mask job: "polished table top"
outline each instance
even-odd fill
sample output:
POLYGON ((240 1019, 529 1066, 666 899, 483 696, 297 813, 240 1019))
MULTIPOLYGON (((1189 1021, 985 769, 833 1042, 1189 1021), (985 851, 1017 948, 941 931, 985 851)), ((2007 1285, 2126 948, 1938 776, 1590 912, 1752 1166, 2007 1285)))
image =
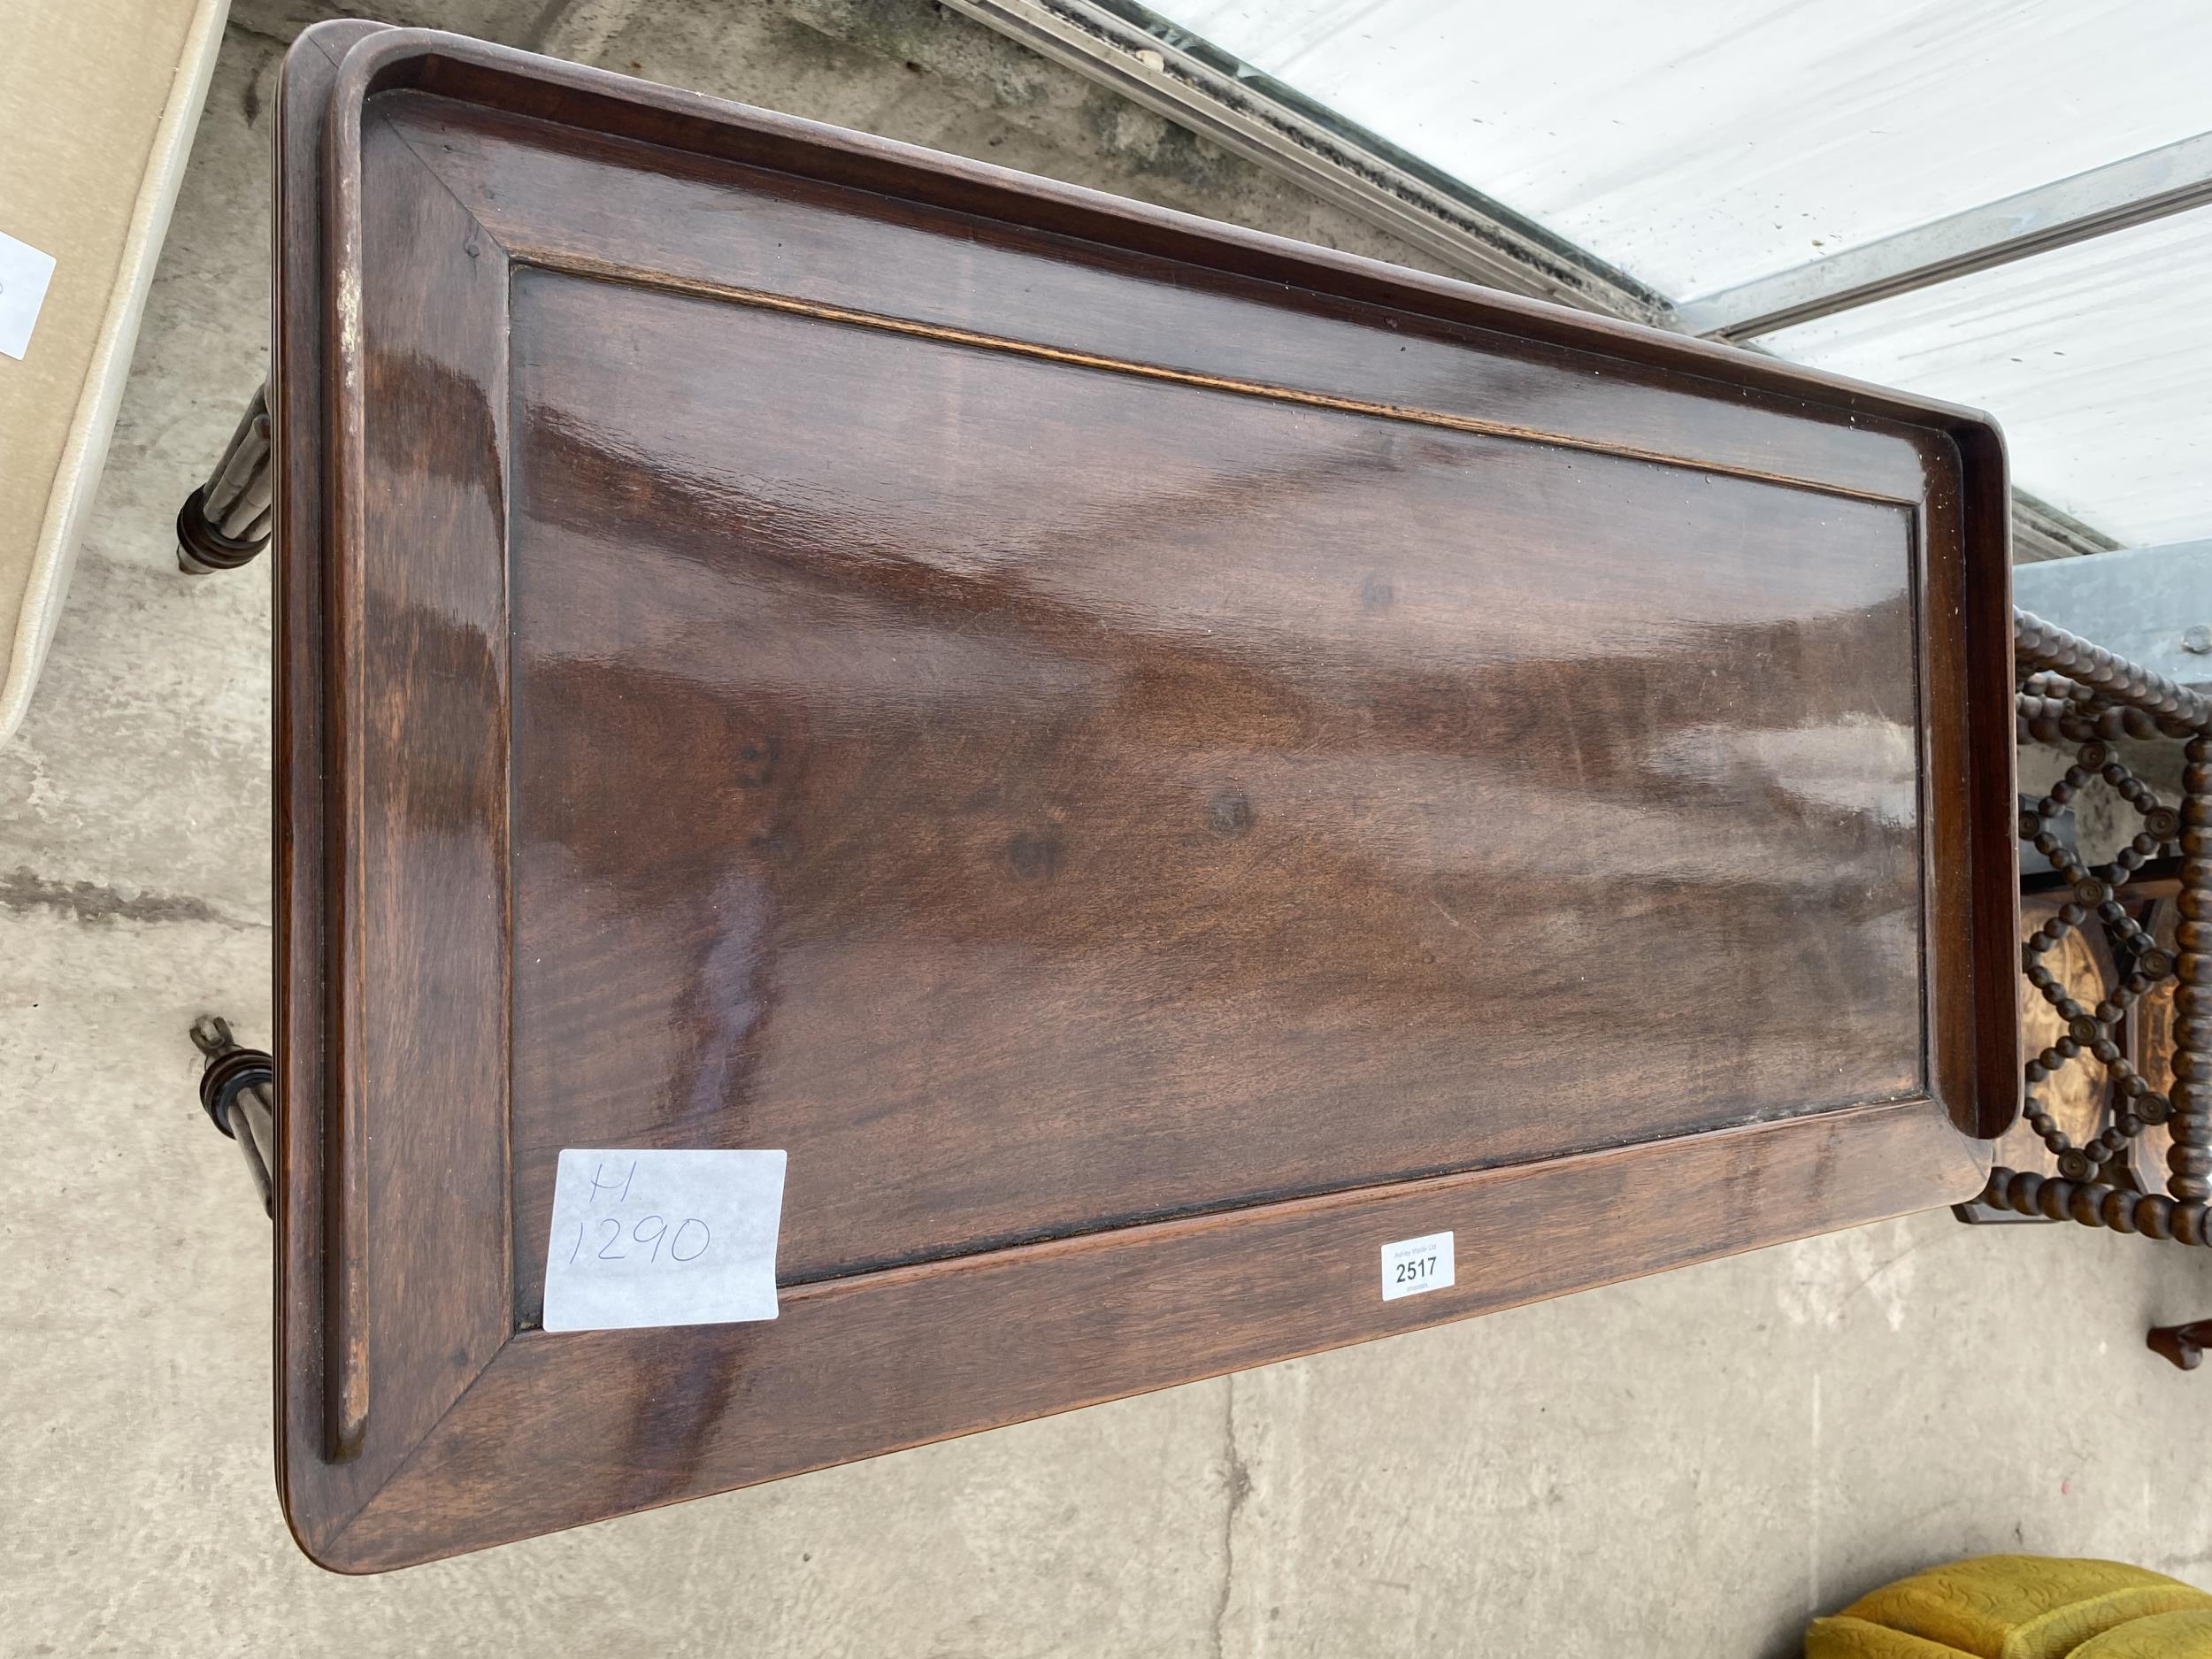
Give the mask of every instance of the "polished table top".
POLYGON ((276 380, 280 462, 280 1444, 287 1513, 311 1555, 351 1571, 411 1562, 1970 1195, 2015 1106, 2012 720, 2003 454, 1981 417, 1701 344, 453 37, 342 23, 303 35, 281 84, 276 380), (564 1150, 781 1152, 771 1320, 547 1331, 547 1276, 585 1260, 556 1214, 564 1150))

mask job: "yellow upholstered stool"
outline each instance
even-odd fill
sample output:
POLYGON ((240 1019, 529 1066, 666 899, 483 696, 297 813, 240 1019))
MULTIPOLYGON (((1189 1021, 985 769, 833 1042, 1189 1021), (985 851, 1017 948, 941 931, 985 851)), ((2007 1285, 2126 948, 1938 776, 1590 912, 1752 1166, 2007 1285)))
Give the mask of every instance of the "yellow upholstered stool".
POLYGON ((1816 1620, 1807 1634, 1806 1659, 2212 1659, 2212 1595, 2161 1574, 2118 1563, 1997 1555, 1970 1559, 1918 1573, 1871 1593, 1835 1617, 1816 1620))

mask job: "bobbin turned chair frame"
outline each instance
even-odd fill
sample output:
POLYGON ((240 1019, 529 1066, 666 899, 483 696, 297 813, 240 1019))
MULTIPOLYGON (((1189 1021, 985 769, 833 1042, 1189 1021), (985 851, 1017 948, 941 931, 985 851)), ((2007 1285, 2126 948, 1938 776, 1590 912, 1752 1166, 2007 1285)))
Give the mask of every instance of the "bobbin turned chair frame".
POLYGON ((2022 808, 2020 833, 2063 879, 2071 896, 2024 940, 2022 968, 2030 987, 2065 1020, 2065 1034, 2024 1062, 2024 1118, 2056 1162, 2051 1173, 1997 1165, 1975 1210, 2062 1220, 2190 1245, 2212 1245, 2207 1215, 2212 1187, 2212 704, 2204 696, 2024 611, 2015 611, 2018 739, 2071 750, 2075 762, 2047 794, 2022 808), (2054 823, 2077 793, 2097 780, 2112 787, 2141 818, 2141 829, 2108 864, 2092 868, 2063 841, 2054 823), (2075 1062, 2101 1064, 2110 1079, 2109 1100, 2100 1131, 2082 1138, 2060 1123, 2036 1091, 2075 1062), (2119 899, 2119 891, 2153 860, 2178 849, 2176 948, 2157 941, 2119 899), (2100 925, 2117 979, 2083 999, 2044 960, 2070 933, 2093 920, 2100 925), (2130 1017, 2171 984, 2170 1088, 2162 1091, 2127 1053, 2130 1017), (2183 799, 2169 807, 2118 756, 2120 739, 2177 741, 2184 745, 2183 799), (2167 1139, 2162 1191, 2157 1190, 2137 1143, 2162 1131, 2167 1139))

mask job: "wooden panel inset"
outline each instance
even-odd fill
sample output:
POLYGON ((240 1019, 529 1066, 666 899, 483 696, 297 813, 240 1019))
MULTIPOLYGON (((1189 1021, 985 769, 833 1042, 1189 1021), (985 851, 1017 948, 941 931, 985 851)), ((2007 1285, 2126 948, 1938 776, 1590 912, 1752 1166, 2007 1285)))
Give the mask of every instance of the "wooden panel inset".
POLYGON ((561 1145, 775 1145, 793 1153, 783 1266, 793 1281, 1016 1240, 1913 1094, 1924 1080, 1911 523, 1905 510, 1671 466, 1278 401, 692 297, 525 271, 517 279, 517 1236, 542 1237, 561 1145))

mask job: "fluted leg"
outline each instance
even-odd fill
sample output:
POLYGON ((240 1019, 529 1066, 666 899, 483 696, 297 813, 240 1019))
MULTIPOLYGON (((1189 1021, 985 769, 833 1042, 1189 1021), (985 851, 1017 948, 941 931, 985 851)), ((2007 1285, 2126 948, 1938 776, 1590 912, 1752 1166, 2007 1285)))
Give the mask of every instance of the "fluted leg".
POLYGON ((227 1019, 204 1015, 192 1025, 189 1036, 206 1059, 199 1089, 202 1105, 217 1129, 237 1143, 265 1212, 273 1217, 274 1129, 273 1061, 266 1052, 244 1048, 236 1042, 227 1019))
POLYGON ((196 576, 235 568, 250 561, 266 546, 271 534, 273 475, 271 429, 265 385, 256 390, 229 442, 204 485, 194 491, 180 508, 176 523, 179 567, 196 576))

